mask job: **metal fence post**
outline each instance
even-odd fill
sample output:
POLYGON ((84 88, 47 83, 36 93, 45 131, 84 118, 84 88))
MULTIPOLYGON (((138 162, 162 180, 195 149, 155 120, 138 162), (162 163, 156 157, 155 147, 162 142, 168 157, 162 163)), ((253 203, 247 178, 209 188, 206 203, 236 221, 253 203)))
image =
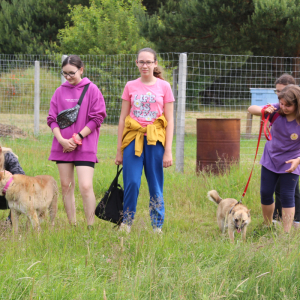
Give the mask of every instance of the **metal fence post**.
POLYGON ((179 59, 179 63, 178 86, 178 102, 177 106, 176 135, 176 172, 183 172, 184 168, 184 145, 185 123, 185 116, 186 94, 186 90, 187 68, 187 53, 181 53, 179 59))
MULTIPOLYGON (((61 84, 65 83, 66 82, 66 78, 62 75, 61 76, 61 84)), ((62 62, 69 56, 66 55, 62 55, 62 62)))
POLYGON ((174 123, 174 135, 176 135, 176 112, 177 108, 178 92, 177 86, 178 80, 178 68, 175 68, 173 71, 173 82, 172 91, 175 99, 174 106, 174 117, 173 115, 174 123))
POLYGON ((34 82, 34 135, 37 136, 39 135, 39 123, 40 105, 40 62, 35 60, 34 82))

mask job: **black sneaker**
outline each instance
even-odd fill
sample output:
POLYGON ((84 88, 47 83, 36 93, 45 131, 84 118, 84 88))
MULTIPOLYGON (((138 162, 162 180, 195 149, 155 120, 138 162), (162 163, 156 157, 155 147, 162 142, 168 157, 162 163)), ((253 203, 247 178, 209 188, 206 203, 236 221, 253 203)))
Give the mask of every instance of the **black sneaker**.
POLYGON ((6 223, 12 225, 11 216, 11 210, 8 216, 5 221, 6 223))

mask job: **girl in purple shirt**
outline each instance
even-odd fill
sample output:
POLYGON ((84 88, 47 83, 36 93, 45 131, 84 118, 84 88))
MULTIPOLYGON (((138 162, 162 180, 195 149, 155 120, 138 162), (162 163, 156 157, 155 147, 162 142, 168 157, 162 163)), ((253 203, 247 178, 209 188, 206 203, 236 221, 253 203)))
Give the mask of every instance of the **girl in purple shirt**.
POLYGON ((93 187, 94 164, 98 162, 97 155, 97 149, 100 127, 106 115, 105 103, 102 95, 98 87, 87 78, 81 78, 83 71, 83 63, 79 57, 75 55, 71 55, 63 61, 61 74, 68 80, 56 90, 51 100, 49 114, 47 121, 48 126, 52 129, 54 136, 49 160, 56 161, 59 170, 63 199, 66 211, 70 224, 76 224, 76 215, 74 189, 75 188, 74 167, 76 167, 80 192, 82 196, 84 209, 88 227, 90 229, 94 222, 94 214, 96 203, 93 187), (77 104, 83 90, 88 83, 89 86, 80 107, 77 119, 72 125, 63 129, 60 128, 56 120, 58 114, 62 111, 73 107, 77 104))
MULTIPOLYGON (((273 195, 278 178, 281 184, 280 193, 282 204, 282 219, 285 232, 289 232, 294 219, 295 209, 295 200, 294 195, 296 185, 299 179, 300 171, 300 115, 300 87, 293 85, 287 85, 278 95, 279 103, 271 105, 265 109, 265 114, 270 114, 270 122, 276 114, 277 114, 271 130, 272 140, 266 142, 263 154, 260 163, 262 164, 261 177, 261 203, 263 216, 266 223, 271 225, 274 208, 274 204, 273 195)), ((254 105, 248 108, 249 112, 254 115, 261 115, 261 107, 254 105)))

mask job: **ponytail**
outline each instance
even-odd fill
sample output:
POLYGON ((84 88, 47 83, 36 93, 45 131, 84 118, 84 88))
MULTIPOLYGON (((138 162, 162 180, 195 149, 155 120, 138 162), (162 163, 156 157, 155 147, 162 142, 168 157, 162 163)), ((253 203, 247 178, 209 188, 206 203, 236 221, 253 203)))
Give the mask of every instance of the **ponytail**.
POLYGON ((153 75, 157 78, 164 80, 165 80, 162 75, 162 69, 159 67, 155 67, 153 71, 153 75))

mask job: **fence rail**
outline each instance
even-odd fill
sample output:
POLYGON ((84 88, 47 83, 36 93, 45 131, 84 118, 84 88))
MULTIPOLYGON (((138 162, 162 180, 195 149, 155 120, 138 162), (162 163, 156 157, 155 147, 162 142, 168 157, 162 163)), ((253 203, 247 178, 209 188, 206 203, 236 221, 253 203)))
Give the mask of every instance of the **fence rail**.
MULTIPOLYGON (((184 54, 179 53, 162 53, 158 55, 158 64, 164 68, 164 77, 172 86, 176 101, 174 114, 175 118, 177 142, 176 148, 180 147, 177 143, 184 143, 184 133, 192 136, 196 134, 196 118, 241 118, 241 148, 243 155, 242 160, 253 156, 255 141, 245 139, 257 134, 259 125, 257 118, 252 122, 251 135, 247 129, 247 108, 251 103, 250 88, 273 88, 275 80, 283 73, 288 73, 294 76, 298 85, 300 81, 300 69, 299 58, 281 57, 267 57, 193 53, 186 53, 186 70, 178 65, 184 54), (184 107, 179 104, 184 97, 185 103, 184 107)), ((6 144, 14 138, 20 138, 25 139, 38 134, 44 140, 52 140, 52 134, 46 123, 50 100, 55 90, 62 83, 60 74, 62 55, 0 55, 0 138, 5 138, 6 144), (39 64, 39 75, 35 74, 35 64, 39 64)), ((114 155, 116 144, 117 125, 121 106, 121 96, 126 82, 137 78, 139 74, 135 64, 136 55, 104 55, 98 56, 86 55, 80 56, 85 64, 85 75, 93 81, 101 90, 106 102, 108 115, 101 129, 100 144, 104 156, 110 157, 114 155)), ((37 147, 42 147, 46 144, 37 141, 37 147)), ((176 151, 183 151, 183 144, 181 150, 176 151)))

